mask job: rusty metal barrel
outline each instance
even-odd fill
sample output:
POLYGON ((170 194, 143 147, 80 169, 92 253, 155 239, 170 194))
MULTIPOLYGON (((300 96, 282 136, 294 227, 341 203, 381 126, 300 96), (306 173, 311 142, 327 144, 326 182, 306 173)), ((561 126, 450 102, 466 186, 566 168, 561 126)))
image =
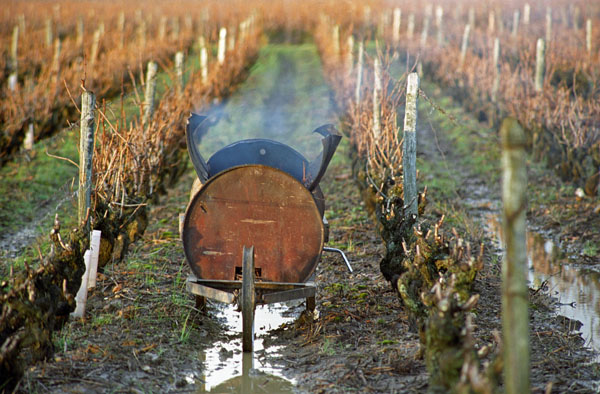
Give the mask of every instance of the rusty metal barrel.
POLYGON ((255 271, 257 280, 279 282, 306 282, 314 272, 322 251, 324 242, 323 221, 312 194, 304 185, 288 173, 272 167, 253 164, 230 168, 209 179, 191 201, 186 212, 183 228, 182 237, 185 255, 190 266, 197 278, 207 278, 215 280, 234 280, 242 278, 243 245, 254 246, 255 271))

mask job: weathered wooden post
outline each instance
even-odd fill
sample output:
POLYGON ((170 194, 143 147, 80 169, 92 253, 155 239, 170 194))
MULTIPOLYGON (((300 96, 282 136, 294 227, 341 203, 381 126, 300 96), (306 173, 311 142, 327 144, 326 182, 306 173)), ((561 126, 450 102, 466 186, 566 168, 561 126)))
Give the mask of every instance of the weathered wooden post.
POLYGON ((164 41, 166 36, 167 17, 163 15, 163 17, 162 15, 159 22, 158 37, 159 41, 164 41))
POLYGON ((401 9, 396 7, 393 12, 393 18, 392 31, 394 45, 398 43, 400 38, 401 20, 401 9))
POLYGON ((530 7, 529 3, 526 3, 524 6, 523 18, 523 22, 525 25, 529 25, 530 21, 530 7))
POLYGON ((437 41, 438 45, 442 46, 444 42, 443 25, 443 9, 441 6, 437 6, 436 9, 436 21, 437 37, 437 41))
POLYGON ((586 49, 589 55, 590 54, 592 53, 592 21, 589 17, 586 21, 586 49))
POLYGON ((551 42, 552 34, 552 9, 551 7, 547 7, 546 14, 546 43, 550 43, 551 42))
POLYGON ((578 6, 575 6, 573 13, 573 27, 575 31, 578 31, 580 27, 579 20, 580 22, 580 10, 578 6))
POLYGON ((24 36, 26 31, 26 22, 25 15, 22 13, 23 14, 19 14, 17 18, 18 20, 18 24, 22 35, 24 36))
POLYGON ((546 44, 544 39, 540 38, 537 40, 536 53, 536 58, 535 81, 535 91, 540 93, 543 89, 545 69, 545 64, 546 44))
POLYGON ((45 21, 45 39, 46 45, 49 49, 52 45, 53 41, 53 38, 52 19, 48 17, 45 21))
POLYGON ((488 32, 490 33, 494 33, 495 29, 495 18, 496 20, 495 14, 493 10, 490 10, 488 16, 488 32))
POLYGON ((375 56, 374 63, 374 74, 373 103, 373 132, 375 143, 376 145, 381 133, 380 114, 381 116, 381 102, 380 104, 382 87, 381 78, 381 68, 379 58, 375 56))
POLYGON ((200 55, 200 60, 201 76, 203 84, 206 84, 208 79, 208 54, 206 46, 205 39, 202 35, 199 39, 200 55))
POLYGON ((101 33, 100 29, 97 29, 94 33, 92 46, 89 63, 90 61, 90 68, 93 70, 95 66, 98 54, 100 41, 101 33))
POLYGON ((227 30, 225 27, 221 27, 219 33, 218 51, 217 56, 217 60, 219 65, 223 65, 225 60, 226 42, 227 34, 227 30))
POLYGON ((474 8, 470 7, 468 11, 468 23, 474 30, 475 26, 475 13, 474 8))
POLYGON ((518 34, 519 20, 520 16, 520 12, 519 10, 515 10, 513 16, 513 20, 512 33, 511 33, 513 37, 516 37, 518 34))
POLYGON ((414 13, 410 13, 408 18, 407 29, 407 37, 410 41, 412 39, 414 35, 415 21, 415 17, 414 13))
POLYGON ((78 48, 81 48, 83 44, 84 28, 84 24, 83 17, 79 16, 77 21, 76 32, 76 44, 78 48))
POLYGON ((499 33, 503 33, 504 31, 504 30, 503 9, 498 9, 496 16, 496 19, 497 29, 499 33))
POLYGON ((347 42, 346 46, 347 46, 345 63, 346 73, 346 77, 348 78, 352 75, 354 62, 353 54, 354 48, 354 39, 351 33, 347 38, 347 42))
POLYGON ((227 51, 231 52, 235 50, 236 40, 236 31, 235 27, 234 27, 230 29, 230 33, 228 36, 228 40, 227 51))
POLYGON ((468 23, 465 27, 463 34, 459 62, 459 71, 463 71, 462 70, 468 47, 469 38, 471 27, 468 23))
POLYGON ((141 49, 145 49, 146 45, 146 34, 147 28, 145 19, 141 19, 139 23, 138 30, 137 29, 140 50, 141 49))
POLYGON ((23 145, 24 149, 28 151, 33 149, 34 141, 34 125, 33 123, 29 123, 27 132, 26 133, 23 145))
POLYGON ((14 27, 12 36, 11 47, 11 51, 10 64, 9 66, 10 72, 8 80, 8 86, 11 91, 15 91, 17 87, 18 77, 18 47, 19 29, 18 25, 14 27))
POLYGON ((332 40, 334 56, 338 59, 340 54, 340 30, 339 25, 335 24, 333 28, 332 33, 332 40))
POLYGON ((175 65, 177 81, 177 91, 180 95, 183 91, 184 86, 183 69, 184 59, 184 55, 182 51, 178 51, 175 56, 175 65))
POLYGON ((11 62, 10 67, 12 72, 17 72, 18 66, 18 51, 19 31, 19 27, 17 24, 13 29, 13 31, 11 43, 11 62))
POLYGON ((147 67, 146 83, 145 90, 144 111, 142 124, 147 126, 153 115, 154 111, 155 101, 156 83, 156 79, 158 67, 156 63, 152 61, 149 61, 147 67))
POLYGON ((503 121, 500 132, 502 144, 503 188, 503 226, 506 249, 503 265, 502 318, 504 345, 504 380, 506 393, 511 394, 530 393, 529 372, 529 329, 527 273, 526 228, 526 196, 527 184, 526 161, 526 138, 523 130, 515 118, 508 118, 503 121))
POLYGON ((500 42, 499 38, 495 38, 494 42, 493 55, 493 63, 495 71, 495 76, 492 88, 491 97, 491 101, 496 104, 497 101, 497 96, 499 88, 500 80, 500 60, 499 62, 500 56, 500 42))
POLYGON ((56 86, 59 82, 60 68, 60 55, 62 46, 60 38, 57 37, 55 41, 54 48, 54 54, 52 64, 52 72, 54 81, 53 81, 56 86))
POLYGON ((432 5, 428 4, 425 11, 425 14, 423 26, 421 37, 421 46, 425 46, 427 42, 429 26, 430 25, 430 21, 432 14, 432 5))
POLYGON ((355 102, 357 109, 360 105, 362 82, 363 67, 364 55, 364 41, 360 40, 358 48, 357 64, 356 68, 357 70, 356 81, 355 98, 355 102))
POLYGON ((80 140, 79 153, 80 157, 79 172, 78 207, 78 223, 83 224, 85 220, 84 230, 84 234, 88 234, 90 230, 90 221, 88 217, 88 211, 91 205, 92 173, 92 162, 94 146, 95 110, 95 95, 90 91, 83 91, 82 96, 80 127, 80 140))
POLYGON ((179 40, 180 34, 180 24, 179 17, 175 16, 171 18, 172 36, 172 40, 176 42, 179 40))
POLYGON ((417 146, 416 133, 418 114, 417 107, 420 81, 417 73, 412 73, 408 75, 404 123, 403 154, 403 181, 404 203, 406 209, 405 213, 407 217, 418 215, 418 200, 416 180, 416 150, 417 146))

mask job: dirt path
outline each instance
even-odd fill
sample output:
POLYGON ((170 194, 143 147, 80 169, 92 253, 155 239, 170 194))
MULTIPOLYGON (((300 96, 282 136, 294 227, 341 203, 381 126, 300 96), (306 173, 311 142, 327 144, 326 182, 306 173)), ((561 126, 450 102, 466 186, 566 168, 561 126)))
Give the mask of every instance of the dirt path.
MULTIPOLYGON (((325 253, 317 269, 317 320, 305 319, 303 304, 297 302, 270 308, 258 308, 256 349, 253 358, 241 357, 239 314, 234 309, 210 302, 207 314, 195 310, 193 299, 185 290, 185 280, 190 271, 184 259, 178 232, 178 216, 185 208, 194 174, 191 168, 165 198, 152 209, 150 227, 123 263, 107 266, 96 289, 90 294, 87 319, 70 322, 57 338, 54 358, 29 370, 19 389, 24 392, 184 392, 191 391, 234 392, 251 387, 257 392, 427 392, 427 378, 418 335, 410 329, 399 299, 379 272, 379 262, 385 250, 366 211, 351 176, 347 143, 342 143, 322 183, 331 230, 329 246, 345 249, 355 271, 349 274, 339 256, 325 253)), ((206 156, 225 144, 247 137, 271 137, 291 144, 312 159, 314 140, 319 148, 319 137, 309 135, 312 129, 331 120, 327 90, 320 76, 320 66, 313 45, 269 47, 261 53, 261 60, 242 89, 225 105, 222 119, 205 141, 206 156), (261 134, 261 130, 293 130, 291 139, 277 133, 261 134)), ((499 330, 499 256, 482 226, 484 214, 498 208, 497 190, 488 186, 499 178, 488 153, 487 160, 475 161, 449 143, 455 138, 440 131, 451 127, 433 116, 420 118, 428 124, 423 132, 420 156, 421 180, 430 187, 432 202, 427 215, 448 214, 448 223, 470 234, 472 239, 486 238, 486 269, 475 284, 481 298, 476 314, 477 334, 482 343, 492 343, 492 330, 499 330)), ((549 299, 541 293, 532 299, 533 387, 541 393, 551 384, 556 392, 596 392, 590 381, 599 368, 588 364, 590 354, 580 349, 582 340, 561 323, 545 303, 549 299)))

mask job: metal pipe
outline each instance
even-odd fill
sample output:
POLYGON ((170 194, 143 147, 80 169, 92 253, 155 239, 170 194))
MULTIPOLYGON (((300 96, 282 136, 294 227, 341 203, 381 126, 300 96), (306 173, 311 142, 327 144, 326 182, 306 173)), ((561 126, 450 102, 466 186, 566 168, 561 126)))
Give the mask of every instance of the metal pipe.
POLYGON ((330 252, 339 253, 342 257, 348 269, 349 273, 353 273, 353 270, 348 259, 343 251, 340 249, 329 247, 323 247, 323 251, 328 252, 330 252))

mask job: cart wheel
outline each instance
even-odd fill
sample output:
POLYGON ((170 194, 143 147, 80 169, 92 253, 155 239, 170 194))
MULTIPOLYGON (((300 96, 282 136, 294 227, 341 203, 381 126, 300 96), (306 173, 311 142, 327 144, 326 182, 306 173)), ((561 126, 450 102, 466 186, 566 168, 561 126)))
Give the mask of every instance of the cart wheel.
POLYGON ((253 352, 254 321, 255 296, 254 271, 254 247, 246 248, 244 245, 243 252, 242 277, 242 287, 240 296, 242 313, 243 327, 243 335, 242 346, 244 352, 253 352))

